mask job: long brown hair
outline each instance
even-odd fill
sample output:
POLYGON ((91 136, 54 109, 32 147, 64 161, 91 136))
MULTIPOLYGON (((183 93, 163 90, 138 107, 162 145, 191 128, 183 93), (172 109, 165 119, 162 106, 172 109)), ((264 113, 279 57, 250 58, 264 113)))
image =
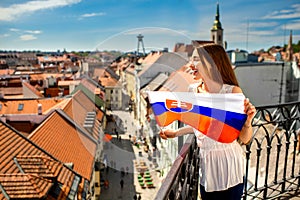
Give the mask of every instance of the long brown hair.
POLYGON ((223 83, 226 84, 232 85, 239 86, 238 82, 233 69, 230 61, 228 56, 223 47, 217 44, 213 43, 207 43, 200 45, 200 46, 204 48, 211 57, 215 63, 220 73, 223 80, 223 83))

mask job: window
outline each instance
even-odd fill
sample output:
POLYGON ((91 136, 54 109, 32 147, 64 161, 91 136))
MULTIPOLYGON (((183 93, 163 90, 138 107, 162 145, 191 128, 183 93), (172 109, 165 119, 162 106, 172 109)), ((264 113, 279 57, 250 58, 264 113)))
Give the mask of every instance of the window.
POLYGON ((22 111, 24 107, 24 104, 22 103, 21 102, 18 106, 18 111, 22 111))
POLYGON ((78 186, 80 182, 81 178, 79 176, 75 176, 75 177, 72 184, 71 189, 68 196, 68 199, 73 200, 71 199, 75 199, 78 188, 78 186))

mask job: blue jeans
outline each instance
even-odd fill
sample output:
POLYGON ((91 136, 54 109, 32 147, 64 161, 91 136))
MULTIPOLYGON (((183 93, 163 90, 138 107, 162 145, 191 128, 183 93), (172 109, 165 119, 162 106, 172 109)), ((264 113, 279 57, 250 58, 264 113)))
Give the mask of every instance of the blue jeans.
POLYGON ((206 192, 204 186, 203 187, 200 183, 200 187, 201 199, 204 200, 241 200, 242 195, 243 193, 244 183, 241 183, 237 185, 227 189, 227 190, 218 191, 210 192, 206 192))

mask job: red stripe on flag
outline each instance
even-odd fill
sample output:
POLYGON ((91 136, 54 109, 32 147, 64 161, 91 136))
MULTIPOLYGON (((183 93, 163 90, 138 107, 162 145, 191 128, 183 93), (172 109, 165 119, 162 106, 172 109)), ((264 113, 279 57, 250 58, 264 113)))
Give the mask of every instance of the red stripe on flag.
POLYGON ((217 141, 224 143, 229 143, 234 141, 238 136, 240 132, 240 131, 222 122, 207 116, 202 115, 194 113, 186 112, 188 113, 180 113, 180 114, 172 112, 166 112, 158 116, 156 116, 156 120, 159 126, 166 126, 172 123, 173 121, 178 120, 195 128, 207 136, 217 141))

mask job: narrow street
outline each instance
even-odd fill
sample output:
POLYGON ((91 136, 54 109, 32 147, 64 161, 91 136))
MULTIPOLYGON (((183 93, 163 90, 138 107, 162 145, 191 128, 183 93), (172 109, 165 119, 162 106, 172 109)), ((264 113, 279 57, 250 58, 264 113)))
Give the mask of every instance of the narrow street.
POLYGON ((142 141, 138 140, 138 129, 135 124, 134 121, 129 112, 123 111, 113 111, 112 114, 118 116, 118 118, 115 123, 111 122, 107 125, 106 131, 113 136, 112 140, 104 144, 104 151, 103 155, 107 162, 108 167, 101 172, 101 180, 107 180, 109 185, 108 188, 101 186, 101 191, 100 200, 113 200, 122 199, 127 200, 134 199, 134 195, 140 195, 141 199, 150 200, 154 199, 157 192, 161 185, 161 179, 152 162, 152 160, 144 148, 145 146, 142 141), (143 164, 143 168, 147 170, 153 184, 151 187, 145 186, 141 188, 138 177, 141 171, 141 164, 143 164), (124 183, 123 188, 122 188, 120 183, 122 179, 124 183), (119 136, 119 139, 116 137, 119 136))

